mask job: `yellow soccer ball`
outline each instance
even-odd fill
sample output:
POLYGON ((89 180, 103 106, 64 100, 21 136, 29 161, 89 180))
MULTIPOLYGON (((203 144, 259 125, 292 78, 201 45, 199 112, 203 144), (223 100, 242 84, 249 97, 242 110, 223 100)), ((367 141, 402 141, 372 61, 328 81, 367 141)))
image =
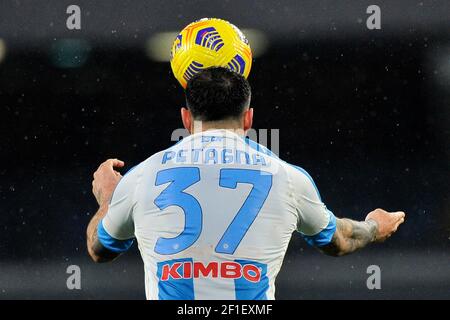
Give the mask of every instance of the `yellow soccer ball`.
POLYGON ((187 82, 193 75, 202 69, 214 66, 226 67, 241 74, 247 79, 250 72, 252 61, 252 53, 248 41, 245 36, 237 27, 225 20, 213 18, 205 18, 194 22, 185 27, 178 35, 173 44, 171 52, 171 67, 175 77, 179 81, 183 88, 186 88, 187 82))

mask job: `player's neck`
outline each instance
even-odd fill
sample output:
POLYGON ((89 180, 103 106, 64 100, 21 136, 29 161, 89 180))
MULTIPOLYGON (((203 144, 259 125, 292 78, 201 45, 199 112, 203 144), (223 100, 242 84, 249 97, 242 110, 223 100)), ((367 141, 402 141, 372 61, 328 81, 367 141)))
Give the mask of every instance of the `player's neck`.
POLYGON ((222 121, 207 121, 209 122, 201 121, 194 121, 194 123, 190 130, 191 134, 193 134, 210 130, 218 130, 222 129, 231 131, 237 134, 241 134, 241 135, 245 133, 243 127, 243 125, 237 121, 233 120, 224 120, 222 121))

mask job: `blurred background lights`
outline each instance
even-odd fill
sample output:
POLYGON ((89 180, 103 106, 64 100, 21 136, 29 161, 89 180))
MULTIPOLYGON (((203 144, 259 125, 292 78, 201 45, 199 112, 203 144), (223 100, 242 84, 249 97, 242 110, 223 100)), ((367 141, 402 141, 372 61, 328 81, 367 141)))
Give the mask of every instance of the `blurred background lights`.
MULTIPOLYGON (((154 34, 147 40, 145 48, 147 56, 151 59, 155 61, 162 62, 166 62, 170 60, 170 52, 172 47, 172 43, 178 34, 175 30, 174 32, 159 32, 154 34)), ((268 40, 264 33, 258 30, 254 29, 242 29, 250 44, 254 58, 262 55, 266 51, 268 44, 268 40)))
POLYGON ((0 64, 3 61, 6 55, 6 44, 4 40, 0 38, 0 64))
POLYGON ((62 39, 54 42, 51 47, 50 52, 50 58, 53 65, 60 68, 77 68, 82 66, 88 59, 91 48, 89 44, 86 40, 78 39, 62 39))

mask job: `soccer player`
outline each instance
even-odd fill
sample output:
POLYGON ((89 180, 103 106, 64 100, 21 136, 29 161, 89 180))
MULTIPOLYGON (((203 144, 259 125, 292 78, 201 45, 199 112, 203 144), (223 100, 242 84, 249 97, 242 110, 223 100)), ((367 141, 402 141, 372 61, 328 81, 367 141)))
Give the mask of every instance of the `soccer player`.
POLYGON ((116 159, 110 159, 101 164, 94 174, 93 191, 100 208, 87 227, 87 248, 94 262, 110 262, 128 249, 136 238, 144 262, 146 295, 147 299, 274 299, 276 279, 293 232, 298 231, 308 243, 327 255, 340 256, 353 252, 373 242, 380 242, 391 236, 405 219, 405 213, 377 209, 369 213, 364 221, 337 218, 323 203, 318 190, 310 175, 303 169, 285 162, 257 143, 244 137, 252 125, 253 110, 250 106, 251 90, 246 78, 224 68, 207 68, 193 76, 186 88, 186 108, 181 108, 181 116, 184 127, 192 134, 169 149, 157 153, 133 168, 123 176, 114 169, 123 167, 125 163, 116 159))

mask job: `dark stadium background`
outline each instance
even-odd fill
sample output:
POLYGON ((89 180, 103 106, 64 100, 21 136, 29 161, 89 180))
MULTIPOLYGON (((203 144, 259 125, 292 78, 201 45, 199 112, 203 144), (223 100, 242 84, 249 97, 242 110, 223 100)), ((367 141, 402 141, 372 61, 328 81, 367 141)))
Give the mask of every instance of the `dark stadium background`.
POLYGON ((144 299, 143 267, 136 248, 112 264, 96 265, 89 261, 85 248, 85 227, 97 208, 91 192, 91 175, 100 162, 109 157, 117 157, 125 161, 128 169, 156 152, 173 144, 170 138, 173 129, 180 127, 179 107, 183 106, 183 92, 172 76, 168 62, 154 62, 145 55, 145 40, 156 32, 178 30, 197 18, 212 16, 228 19, 240 27, 260 30, 267 37, 268 49, 254 60, 250 77, 255 111, 255 128, 280 128, 280 157, 305 168, 313 176, 327 206, 338 216, 363 219, 366 213, 377 207, 408 212, 407 221, 388 242, 343 258, 326 257, 309 247, 295 234, 277 282, 277 297, 281 299, 352 298, 356 299, 427 298, 450 298, 450 169, 450 4, 445 1, 308 1, 223 1, 52 1, 40 5, 32 1, 1 1, 0 6, 0 35, 6 46, 6 55, 0 66, 0 299, 33 298, 144 299), (69 4, 79 4, 82 10, 82 31, 67 31, 65 10, 69 4), (382 29, 371 31, 365 27, 366 7, 377 3, 382 9, 382 29), (66 285, 66 267, 79 264, 82 273, 81 290, 67 290, 66 285), (374 264, 381 267, 381 290, 367 290, 367 267, 374 264), (89 48, 80 53, 66 48, 75 43, 75 48, 89 48), (57 66, 63 60, 78 67, 57 66))

